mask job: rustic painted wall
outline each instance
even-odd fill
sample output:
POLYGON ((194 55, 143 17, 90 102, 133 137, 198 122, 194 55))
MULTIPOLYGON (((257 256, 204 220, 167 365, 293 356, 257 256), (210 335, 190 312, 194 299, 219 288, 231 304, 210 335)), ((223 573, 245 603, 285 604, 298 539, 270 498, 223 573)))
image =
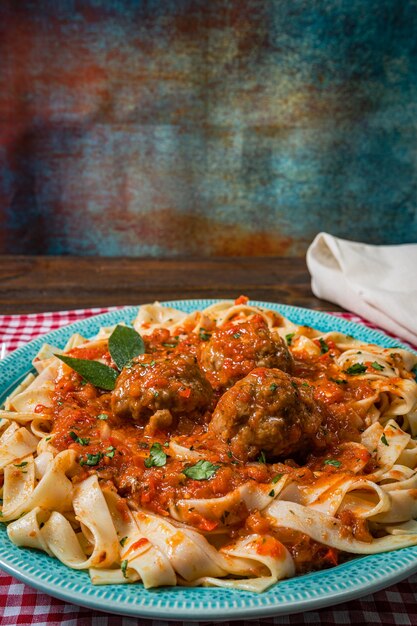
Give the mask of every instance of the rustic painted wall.
POLYGON ((123 0, 1 0, 0 13, 0 253, 135 255, 222 254, 244 255, 302 254, 317 231, 324 229, 341 236, 379 243, 417 242, 417 0, 409 0, 123 0))

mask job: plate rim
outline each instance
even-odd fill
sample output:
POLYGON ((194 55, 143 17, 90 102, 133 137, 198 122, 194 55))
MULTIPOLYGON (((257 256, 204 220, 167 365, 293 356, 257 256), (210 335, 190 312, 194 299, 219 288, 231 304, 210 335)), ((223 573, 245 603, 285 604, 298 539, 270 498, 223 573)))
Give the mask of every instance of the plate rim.
MULTIPOLYGON (((153 619, 197 621, 201 620, 222 621, 226 616, 229 621, 277 615, 281 616, 319 609, 350 601, 393 585, 417 571, 417 545, 384 554, 394 563, 395 569, 378 573, 376 579, 354 584, 348 589, 343 589, 301 600, 280 601, 277 597, 271 604, 265 605, 235 607, 228 599, 237 597, 244 592, 214 588, 198 588, 201 593, 208 596, 207 607, 194 607, 192 603, 175 610, 175 615, 166 615, 173 607, 155 607, 151 600, 163 593, 170 592, 175 594, 172 587, 152 592, 139 587, 141 594, 149 594, 150 604, 135 603, 87 595, 84 590, 78 591, 63 587, 61 581, 45 582, 36 574, 25 572, 25 559, 17 566, 7 562, 7 547, 14 544, 6 543, 6 556, 0 555, 0 565, 2 569, 30 586, 66 602, 108 613, 153 619), (220 606, 213 607, 210 603, 210 592, 223 592, 220 606), (395 553, 403 555, 407 562, 395 565, 395 553)), ((10 353, 0 363, 0 386, 3 373, 11 363, 22 362, 21 369, 29 369, 27 363, 31 355, 38 351, 44 342, 58 339, 58 343, 64 343, 68 336, 89 326, 97 328, 104 325, 117 323, 117 317, 126 322, 132 320, 140 305, 130 305, 81 319, 41 335, 10 353)), ((270 302, 250 300, 251 305, 269 307, 288 317, 313 317, 315 327, 332 321, 336 327, 342 327, 367 336, 368 341, 382 342, 388 347, 400 347, 415 352, 410 346, 377 330, 332 314, 308 308, 270 302)), ((250 594, 251 597, 261 598, 293 580, 295 585, 310 577, 323 578, 331 572, 349 570, 352 563, 378 561, 380 553, 358 558, 336 567, 279 582, 263 594, 250 594)), ((221 301, 234 301, 220 298, 216 299, 186 299, 163 301, 161 305, 194 310, 221 301)), ((20 378, 15 378, 4 393, 0 387, 0 396, 4 397, 20 378)), ((43 560, 47 555, 39 551, 30 551, 43 560)), ((111 585, 103 589, 122 589, 127 587, 111 585)), ((64 572, 69 569, 61 563, 64 572)), ((91 337, 96 330, 87 332, 91 337)), ((22 556, 29 550, 24 547, 22 556)), ((98 588, 90 583, 92 590, 98 588)), ((186 588, 178 588, 186 592, 186 588)))

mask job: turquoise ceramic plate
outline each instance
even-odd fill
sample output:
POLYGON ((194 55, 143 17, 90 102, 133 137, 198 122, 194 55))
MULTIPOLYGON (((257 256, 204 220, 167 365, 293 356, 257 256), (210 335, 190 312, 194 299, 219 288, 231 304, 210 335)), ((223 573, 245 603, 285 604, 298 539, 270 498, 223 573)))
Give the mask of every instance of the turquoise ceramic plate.
MULTIPOLYGON (((147 591, 139 584, 116 586, 92 586, 87 573, 69 569, 55 559, 37 551, 18 548, 8 541, 5 526, 0 527, 0 565, 6 571, 32 586, 61 599, 99 610, 139 617, 182 620, 228 620, 286 614, 316 609, 350 600, 381 589, 406 577, 417 570, 417 546, 388 553, 359 558, 334 568, 280 582, 262 594, 212 588, 164 588, 147 591)), ((0 363, 0 387, 2 399, 29 372, 31 360, 45 341, 62 348, 70 335, 77 331, 88 337, 92 336, 103 326, 123 321, 129 323, 135 316, 138 307, 130 307, 80 321, 45 335, 18 349, 0 363)), ((398 346, 398 342, 376 331, 321 312, 281 305, 255 302, 280 312, 295 322, 313 326, 325 331, 335 329, 360 339, 387 347, 398 346)), ((215 301, 195 300, 166 303, 188 312, 206 307, 215 301)))

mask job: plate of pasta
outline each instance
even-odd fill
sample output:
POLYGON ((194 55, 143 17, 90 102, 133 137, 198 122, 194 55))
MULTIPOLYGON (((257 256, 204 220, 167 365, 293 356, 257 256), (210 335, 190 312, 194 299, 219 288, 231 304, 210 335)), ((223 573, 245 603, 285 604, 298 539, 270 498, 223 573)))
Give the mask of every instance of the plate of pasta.
POLYGON ((417 570, 417 389, 414 372, 417 354, 384 334, 331 315, 290 306, 250 301, 242 296, 233 301, 179 301, 130 307, 89 318, 52 332, 16 350, 1 362, 0 457, 1 483, 0 566, 7 571, 54 596, 92 608, 129 615, 181 620, 250 618, 304 611, 355 598, 394 583, 417 570))

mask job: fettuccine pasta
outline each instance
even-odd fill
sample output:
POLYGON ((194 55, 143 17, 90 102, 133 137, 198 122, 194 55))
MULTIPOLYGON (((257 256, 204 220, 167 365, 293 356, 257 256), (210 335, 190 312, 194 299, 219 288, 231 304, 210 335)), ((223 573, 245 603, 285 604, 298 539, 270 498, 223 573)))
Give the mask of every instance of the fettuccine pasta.
POLYGON ((6 400, 0 414, 1 515, 11 541, 18 546, 41 550, 71 568, 89 571, 93 584, 142 583, 146 588, 181 585, 204 585, 261 592, 282 579, 336 565, 356 555, 374 554, 417 544, 417 386, 413 372, 417 356, 404 348, 381 348, 335 331, 325 332, 295 324, 272 310, 252 306, 244 296, 234 301, 222 301, 190 314, 155 303, 141 306, 131 328, 123 325, 101 329, 97 336, 89 339, 74 334, 63 350, 45 344, 33 362, 37 375, 30 373, 6 400))

